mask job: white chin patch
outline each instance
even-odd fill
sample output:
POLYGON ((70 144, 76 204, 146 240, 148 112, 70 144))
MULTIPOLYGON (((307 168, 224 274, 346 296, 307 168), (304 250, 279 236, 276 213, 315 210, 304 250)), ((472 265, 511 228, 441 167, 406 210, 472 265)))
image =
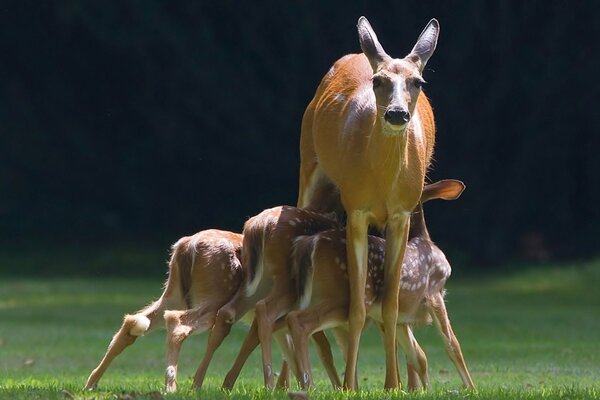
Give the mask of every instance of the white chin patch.
POLYGON ((391 124, 387 122, 385 122, 383 132, 384 130, 384 134, 391 136, 396 136, 404 133, 405 129, 406 131, 407 124, 397 125, 391 124))

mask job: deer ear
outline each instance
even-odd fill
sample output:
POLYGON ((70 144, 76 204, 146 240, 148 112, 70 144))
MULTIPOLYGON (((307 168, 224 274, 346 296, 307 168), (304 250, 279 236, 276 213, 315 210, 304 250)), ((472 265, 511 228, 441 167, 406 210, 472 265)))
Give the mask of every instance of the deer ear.
POLYGON ((418 38, 416 43, 411 52, 407 57, 416 64, 421 71, 422 71, 434 51, 436 47, 440 29, 438 21, 436 19, 432 19, 426 26, 418 38))
POLYGON ((372 67, 374 72, 377 72, 379 64, 390 57, 387 54, 378 40, 377 36, 368 21, 364 16, 361 16, 358 21, 357 26, 360 45, 363 52, 369 61, 372 67))
POLYGON ((443 180, 430 184, 424 186, 420 201, 423 203, 429 200, 435 199, 452 200, 458 199, 466 187, 462 181, 451 179, 443 180))

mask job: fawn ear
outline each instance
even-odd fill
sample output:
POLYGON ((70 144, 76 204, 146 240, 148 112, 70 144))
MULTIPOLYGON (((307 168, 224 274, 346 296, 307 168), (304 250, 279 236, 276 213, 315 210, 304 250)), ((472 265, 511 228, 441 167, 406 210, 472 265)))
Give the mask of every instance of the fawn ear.
POLYGON ((374 72, 377 72, 379 64, 390 57, 385 51, 379 41, 373 29, 367 19, 363 16, 361 16, 358 21, 357 26, 360 45, 362 50, 372 67, 374 72))
POLYGON ((438 38, 440 30, 439 24, 436 19, 431 19, 420 35, 410 54, 406 57, 416 64, 420 71, 423 71, 424 67, 436 48, 438 38))
POLYGON ((430 184, 424 186, 420 201, 423 203, 433 199, 454 200, 460 197, 460 196, 466 187, 462 181, 451 179, 443 180, 430 184))

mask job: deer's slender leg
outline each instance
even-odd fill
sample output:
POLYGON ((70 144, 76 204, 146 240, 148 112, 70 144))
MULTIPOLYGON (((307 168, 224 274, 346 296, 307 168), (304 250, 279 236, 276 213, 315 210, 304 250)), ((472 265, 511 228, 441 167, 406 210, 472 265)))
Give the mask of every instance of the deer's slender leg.
POLYGON ((408 379, 408 388, 410 391, 414 391, 418 390, 422 388, 422 385, 418 374, 416 370, 410 363, 408 359, 408 356, 406 356, 407 371, 408 379))
POLYGON ((177 373, 178 361, 181 345, 186 338, 195 333, 200 333, 209 329, 214 325, 216 314, 215 310, 208 310, 204 307, 196 309, 183 311, 166 311, 164 317, 167 328, 167 365, 165 375, 165 387, 167 392, 175 392, 177 385, 177 373))
POLYGON ((323 365, 325 368, 332 385, 336 389, 341 388, 341 382, 336 369, 330 344, 328 340, 323 331, 318 331, 312 334, 312 338, 317 347, 317 352, 323 365))
POLYGON ((279 389, 285 389, 289 388, 290 380, 290 372, 293 372, 294 376, 298 374, 292 341, 287 329, 281 329, 286 328, 285 317, 278 319, 275 325, 273 335, 283 356, 283 361, 276 387, 279 389))
MULTIPOLYGON (((430 387, 427 370, 427 360, 423 351, 414 337, 411 329, 408 324, 400 324, 398 328, 398 340, 406 356, 408 364, 417 375, 424 387, 428 389, 430 387)), ((409 379, 409 389, 414 390, 421 386, 409 379)), ((409 370, 409 376, 411 373, 409 370)))
POLYGON ((289 389, 290 385, 290 369, 287 361, 283 360, 278 379, 276 385, 276 389, 282 390, 286 390, 289 389))
POLYGON ((222 343, 225 338, 230 332, 232 324, 237 320, 237 316, 240 315, 234 304, 230 303, 224 306, 217 312, 214 325, 209 334, 206 351, 200 364, 195 374, 193 382, 193 387, 197 389, 201 388, 209 365, 215 352, 222 343))
POLYGON ((257 322, 258 332, 262 353, 264 379, 265 387, 271 389, 274 387, 272 366, 272 356, 271 341, 275 322, 279 316, 291 309, 295 301, 295 295, 292 294, 293 290, 286 286, 285 288, 274 288, 273 293, 266 298, 257 302, 256 305, 255 318, 257 322))
POLYGON ((288 328, 292 337, 297 360, 301 386, 304 390, 312 387, 313 383, 308 352, 308 337, 314 332, 320 330, 320 327, 327 323, 328 324, 337 322, 340 323, 346 320, 347 316, 347 306, 331 304, 312 309, 300 311, 293 311, 289 313, 287 318, 288 328))
POLYGON ((397 358, 396 337, 396 333, 398 313, 398 302, 400 282, 402 263, 406 247, 409 226, 408 221, 408 216, 399 214, 389 218, 386 230, 386 251, 384 261, 384 288, 382 304, 382 316, 384 328, 384 346, 386 354, 386 367, 385 388, 391 389, 399 387, 397 358))
POLYGON ((243 366, 252 352, 259 344, 258 333, 256 318, 254 318, 250 328, 231 369, 227 373, 221 388, 228 390, 232 389, 243 366))
POLYGON ((126 348, 135 342, 137 338, 162 325, 156 323, 161 317, 168 299, 162 297, 160 299, 133 315, 125 315, 123 323, 112 339, 104 356, 99 364, 91 373, 85 385, 85 389, 94 389, 106 370, 114 359, 126 348))
POLYGON ((463 383, 467 388, 476 389, 470 375, 463 356, 460 345, 452 329, 443 297, 441 293, 437 293, 430 297, 430 302, 431 314, 437 328, 443 337, 446 350, 461 377, 463 383))
POLYGON ((356 390, 357 384, 356 378, 358 354, 361 334, 366 320, 365 295, 364 293, 367 273, 367 231, 368 227, 366 214, 360 211, 348 212, 348 221, 346 230, 348 271, 350 288, 350 304, 348 316, 349 327, 348 334, 348 341, 347 360, 344 379, 344 388, 351 390, 356 390))

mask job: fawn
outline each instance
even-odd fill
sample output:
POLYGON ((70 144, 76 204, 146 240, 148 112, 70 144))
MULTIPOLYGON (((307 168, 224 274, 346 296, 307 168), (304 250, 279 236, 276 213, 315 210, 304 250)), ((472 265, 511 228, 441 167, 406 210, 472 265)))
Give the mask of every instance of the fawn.
MULTIPOLYGON (((125 315, 123 324, 116 333, 99 365, 93 370, 84 388, 91 389, 95 387, 112 361, 126 348, 135 342, 137 338, 163 325, 163 313, 179 313, 184 321, 185 311, 166 311, 193 309, 195 318, 193 329, 189 329, 182 324, 178 327, 172 326, 172 330, 180 330, 176 340, 171 339, 174 334, 170 334, 169 345, 177 353, 183 339, 193 333, 198 333, 212 328, 217 310, 233 297, 241 284, 244 273, 241 261, 242 235, 230 232, 217 230, 205 230, 190 236, 181 238, 172 247, 172 253, 169 263, 169 272, 164 291, 160 298, 141 310, 131 315, 125 315)), ((166 378, 167 390, 174 390, 176 364, 167 366, 166 378)), ((168 362, 172 364, 173 358, 168 362)))
MULTIPOLYGON (((444 254, 431 240, 425 224, 421 203, 419 203, 411 218, 409 240, 403 264, 399 290, 398 341, 406 354, 409 373, 409 389, 419 388, 419 381, 425 388, 429 387, 426 356, 412 334, 411 325, 428 322, 428 316, 432 317, 445 342, 447 352, 457 368, 465 386, 475 389, 468 371, 458 342, 452 330, 443 299, 445 282, 450 275, 451 268, 444 254)), ((300 309, 289 313, 287 319, 295 350, 298 364, 299 379, 304 389, 312 385, 306 338, 314 331, 334 327, 336 336, 344 343, 347 333, 344 326, 349 320, 350 293, 348 283, 348 267, 345 254, 346 241, 343 230, 331 230, 310 236, 299 237, 295 242, 294 255, 294 268, 300 299, 300 309)), ((386 249, 384 239, 369 235, 367 280, 364 290, 366 307, 369 317, 378 322, 382 322, 381 303, 384 282, 383 261, 386 249)), ((446 180, 424 186, 421 202, 437 198, 452 200, 458 198, 465 188, 461 181, 446 180)))

